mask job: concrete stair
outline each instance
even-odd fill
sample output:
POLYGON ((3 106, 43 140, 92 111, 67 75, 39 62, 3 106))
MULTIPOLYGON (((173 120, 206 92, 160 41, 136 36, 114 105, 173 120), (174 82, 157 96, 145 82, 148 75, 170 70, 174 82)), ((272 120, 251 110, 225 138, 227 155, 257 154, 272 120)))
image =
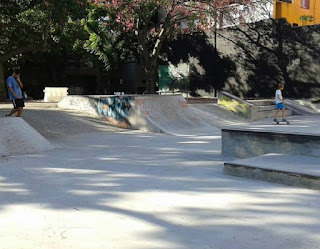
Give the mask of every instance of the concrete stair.
MULTIPOLYGON (((257 110, 255 115, 256 119, 273 118, 276 112, 276 107, 273 101, 269 100, 247 100, 247 101, 255 106, 257 110)), ((286 116, 290 116, 295 114, 294 113, 292 109, 290 109, 286 108, 286 116)), ((279 114, 279 119, 281 116, 281 114, 279 114)))
POLYGON ((302 187, 320 190, 320 162, 319 158, 310 156, 303 156, 280 154, 266 154, 261 156, 227 162, 224 165, 224 173, 230 175, 278 183, 293 186, 302 187))

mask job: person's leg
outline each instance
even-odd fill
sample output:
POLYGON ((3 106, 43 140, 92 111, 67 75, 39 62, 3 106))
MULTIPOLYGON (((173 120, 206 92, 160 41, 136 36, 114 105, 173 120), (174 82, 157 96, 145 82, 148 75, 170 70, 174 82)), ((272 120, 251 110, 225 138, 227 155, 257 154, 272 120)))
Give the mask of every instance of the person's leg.
POLYGON ((276 113, 274 117, 274 121, 278 120, 277 119, 277 115, 278 116, 280 110, 278 109, 277 108, 276 113))
POLYGON ((284 107, 282 110, 282 119, 285 120, 286 118, 286 111, 284 107))
POLYGON ((17 117, 21 117, 22 111, 23 111, 23 107, 19 107, 18 110, 17 117))
POLYGON ((19 108, 15 108, 17 109, 12 109, 9 114, 5 115, 7 116, 10 116, 17 112, 18 112, 19 108))
POLYGON ((5 115, 7 116, 10 116, 17 112, 19 107, 17 105, 16 100, 11 100, 13 105, 13 109, 11 110, 9 114, 5 115))

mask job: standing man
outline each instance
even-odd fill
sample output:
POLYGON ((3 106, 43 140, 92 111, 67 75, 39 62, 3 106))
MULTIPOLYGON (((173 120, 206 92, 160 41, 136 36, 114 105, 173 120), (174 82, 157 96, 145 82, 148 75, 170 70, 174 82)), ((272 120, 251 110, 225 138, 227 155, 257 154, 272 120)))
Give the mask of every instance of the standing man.
POLYGON ((15 113, 17 112, 17 117, 21 117, 21 114, 23 110, 24 105, 24 101, 21 88, 23 88, 23 85, 20 79, 20 72, 19 70, 15 70, 13 74, 7 78, 7 85, 8 89, 9 97, 12 102, 14 107, 10 112, 10 113, 5 116, 10 116, 15 113))

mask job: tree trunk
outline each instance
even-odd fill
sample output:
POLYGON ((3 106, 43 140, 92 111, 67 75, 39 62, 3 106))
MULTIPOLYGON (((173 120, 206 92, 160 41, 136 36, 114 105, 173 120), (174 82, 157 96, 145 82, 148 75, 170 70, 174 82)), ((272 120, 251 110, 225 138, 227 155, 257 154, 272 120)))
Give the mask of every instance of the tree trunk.
POLYGON ((156 93, 156 85, 157 67, 157 62, 155 67, 152 63, 149 65, 145 65, 145 73, 147 85, 147 93, 152 94, 156 93))
POLYGON ((104 93, 102 83, 102 74, 100 66, 98 66, 96 70, 96 84, 97 88, 96 90, 96 94, 101 95, 104 93))
POLYGON ((0 101, 4 101, 7 100, 6 92, 6 88, 4 72, 4 66, 3 62, 0 62, 0 101))

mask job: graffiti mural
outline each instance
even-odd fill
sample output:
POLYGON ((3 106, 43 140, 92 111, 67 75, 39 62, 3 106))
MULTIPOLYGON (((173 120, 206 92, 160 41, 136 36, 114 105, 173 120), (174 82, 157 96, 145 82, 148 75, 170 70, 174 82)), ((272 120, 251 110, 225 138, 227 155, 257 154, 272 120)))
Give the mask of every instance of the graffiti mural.
POLYGON ((128 119, 129 112, 131 108, 131 104, 135 97, 131 96, 112 96, 114 97, 100 98, 98 101, 97 106, 98 114, 104 117, 105 120, 110 123, 120 127, 129 128, 130 126, 128 119))

